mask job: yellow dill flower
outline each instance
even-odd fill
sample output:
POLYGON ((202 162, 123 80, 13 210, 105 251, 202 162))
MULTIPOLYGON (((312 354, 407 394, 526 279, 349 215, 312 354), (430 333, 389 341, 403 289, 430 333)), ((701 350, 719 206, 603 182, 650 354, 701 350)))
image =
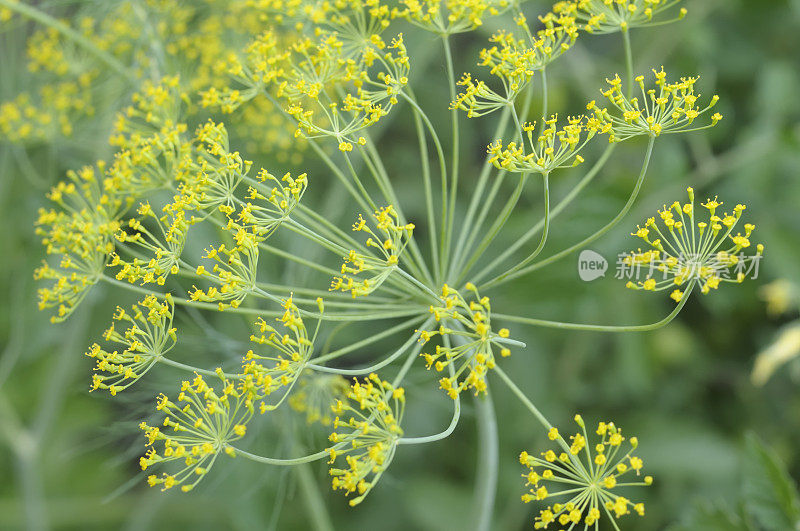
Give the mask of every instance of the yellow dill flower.
POLYGON ((653 69, 656 88, 645 89, 643 75, 634 78, 640 89, 641 97, 625 97, 621 80, 618 75, 608 81, 609 89, 600 92, 609 100, 613 108, 610 113, 607 108, 600 108, 594 100, 587 105, 587 109, 592 112, 599 126, 610 132, 610 142, 622 141, 635 136, 643 135, 656 137, 662 134, 702 130, 716 125, 722 118, 722 114, 716 113, 711 116, 709 124, 692 127, 695 120, 715 106, 719 98, 715 95, 705 107, 698 106, 697 101, 701 95, 694 93, 694 86, 699 77, 681 77, 679 82, 669 83, 665 82, 666 75, 662 68, 659 72, 653 69))
POLYGON ((740 251, 751 246, 750 237, 755 227, 751 224, 744 224, 744 233, 732 234, 746 207, 740 203, 735 206, 732 213, 718 213, 718 208, 723 205, 716 198, 700 205, 708 212, 708 220, 695 221, 694 190, 688 187, 689 203, 682 204, 677 201, 658 212, 665 230, 660 228, 654 217, 648 219, 633 235, 641 238, 650 245, 651 249, 645 252, 632 252, 624 260, 624 265, 638 271, 645 267, 650 267, 646 280, 638 283, 628 282, 627 287, 652 291, 674 289, 671 296, 677 301, 682 300, 683 292, 677 288, 688 282, 697 282, 705 295, 712 289, 717 289, 721 282, 741 283, 757 265, 763 253, 763 245, 757 244, 755 256, 747 257, 740 251))
POLYGON ((767 313, 773 316, 779 316, 789 311, 795 306, 800 306, 800 288, 790 280, 784 279, 779 279, 762 286, 759 290, 761 298, 767 303, 767 313))
POLYGON ((430 310, 436 321, 443 324, 435 331, 420 331, 420 342, 425 343, 437 335, 450 337, 456 342, 456 346, 437 345, 433 354, 421 353, 428 369, 434 368, 438 372, 444 371, 449 365, 454 364, 455 368, 453 376, 440 378, 440 386, 451 398, 456 399, 463 389, 473 389, 476 395, 486 391, 486 376, 489 370, 495 367, 495 349, 498 349, 501 356, 506 357, 511 354, 507 344, 516 343, 508 339, 510 330, 503 328, 496 332, 491 327, 491 305, 488 297, 481 297, 473 284, 469 283, 465 286, 473 295, 475 300, 468 303, 459 292, 445 284, 441 296, 442 306, 431 306, 430 310))
POLYGON ((247 88, 246 92, 254 96, 268 88, 288 104, 287 112, 298 122, 297 136, 335 138, 346 149, 347 145, 358 142, 356 133, 374 124, 397 104, 400 91, 407 84, 410 65, 402 34, 387 44, 379 34, 373 33, 364 39, 344 40, 339 32, 316 27, 313 37, 299 37, 286 47, 273 30, 263 33, 247 47, 247 68, 237 69, 231 74, 235 81, 247 88))
POLYGON ((252 163, 242 159, 238 151, 230 152, 227 128, 221 123, 215 123, 210 120, 196 130, 195 138, 196 152, 187 170, 176 176, 180 183, 178 190, 182 201, 191 205, 194 209, 211 211, 222 204, 230 206, 235 203, 235 193, 241 182, 249 173, 252 163))
POLYGON ((41 238, 47 254, 59 257, 56 266, 45 262, 36 271, 34 277, 38 280, 46 279, 52 281, 48 287, 39 288, 39 309, 55 307, 57 311, 51 320, 60 321, 69 316, 88 293, 89 289, 100 280, 110 253, 114 250, 114 234, 120 229, 119 214, 127 204, 117 197, 105 192, 101 180, 104 168, 103 163, 98 163, 99 174, 93 167, 84 167, 79 172, 67 172, 68 182, 60 182, 51 189, 47 197, 57 205, 56 209, 39 209, 36 232, 41 238))
POLYGON ((348 401, 339 401, 331 408, 336 416, 333 425, 335 430, 328 439, 335 445, 328 449, 331 465, 341 456, 345 457, 348 468, 331 467, 332 484, 333 490, 343 490, 347 496, 354 493, 358 495, 349 501, 350 507, 359 504, 376 484, 393 459, 398 441, 404 432, 400 428, 405 406, 405 396, 404 389, 399 387, 395 388, 388 381, 383 381, 375 374, 371 374, 363 382, 355 381, 347 395, 348 401))
POLYGON ((241 384, 238 388, 217 369, 221 386, 217 390, 198 375, 191 381, 183 381, 178 399, 174 402, 164 394, 160 395, 156 408, 167 415, 161 427, 151 426, 144 422, 140 424, 147 440, 148 451, 139 461, 143 471, 153 466, 173 462, 180 462, 184 466, 174 474, 164 472, 160 475, 150 475, 147 482, 151 486, 162 485, 162 492, 180 484, 182 491, 187 492, 196 486, 211 469, 219 456, 223 452, 234 458, 235 452, 229 444, 243 437, 246 432, 246 426, 253 415, 252 392, 241 384), (161 447, 160 452, 156 447, 156 442, 161 447))
POLYGON ((297 388, 288 398, 289 405, 295 411, 305 414, 307 424, 319 422, 322 426, 329 426, 333 421, 330 408, 340 400, 344 400, 350 387, 348 380, 336 374, 321 373, 311 370, 305 370, 297 382, 297 388))
POLYGON ((143 139, 164 132, 168 132, 178 126, 183 103, 189 97, 180 89, 180 78, 176 76, 165 76, 157 82, 148 80, 144 81, 140 90, 133 95, 133 104, 117 115, 110 141, 112 146, 135 149, 143 139))
POLYGON ((490 16, 496 16, 506 11, 513 3, 508 0, 446 0, 442 3, 438 0, 401 0, 401 7, 392 9, 392 16, 404 18, 413 24, 431 32, 444 35, 450 35, 470 31, 482 25, 484 19, 490 16))
POLYGON ((493 90, 485 82, 473 80, 471 74, 464 74, 457 84, 465 88, 450 105, 451 109, 460 109, 467 112, 468 117, 479 117, 511 104, 530 82, 535 72, 543 69, 571 47, 577 37, 577 31, 573 20, 568 17, 557 17, 551 14, 540 19, 545 26, 533 36, 523 15, 518 15, 515 19, 520 27, 524 28, 524 38, 516 38, 513 33, 500 30, 489 39, 493 46, 481 50, 479 66, 489 67, 491 74, 500 80, 503 90, 499 93, 493 90))
POLYGON ((128 313, 119 306, 112 318, 128 327, 122 332, 118 331, 113 323, 103 334, 103 338, 107 341, 116 343, 124 347, 121 351, 107 351, 95 342, 85 355, 97 360, 92 377, 91 390, 106 389, 113 395, 127 388, 151 369, 161 357, 171 350, 177 341, 176 328, 172 327, 174 305, 171 296, 167 294, 164 302, 160 302, 152 295, 146 297, 140 302, 132 307, 132 313, 128 313))
POLYGON ((158 217, 148 202, 140 204, 137 210, 140 218, 130 218, 125 228, 118 231, 115 236, 118 242, 126 248, 132 247, 145 253, 146 259, 135 256, 127 261, 117 253, 112 253, 112 258, 108 265, 112 267, 121 266, 116 275, 117 280, 126 280, 131 283, 141 282, 142 284, 153 283, 164 285, 168 275, 178 273, 180 258, 186 242, 189 225, 184 210, 170 208, 171 204, 164 207, 165 215, 158 217), (150 229, 146 228, 149 223, 156 225, 150 229))
POLYGON ((567 122, 561 129, 557 129, 558 115, 552 115, 545 123, 540 135, 534 140, 535 123, 521 124, 527 140, 527 145, 523 143, 510 142, 504 146, 501 140, 489 145, 486 152, 490 155, 489 162, 500 169, 513 172, 548 174, 557 169, 573 167, 585 161, 578 153, 598 131, 597 124, 594 120, 585 120, 583 116, 575 117, 568 117, 567 122))
MULTIPOLYGON (((283 301, 284 314, 278 319, 286 330, 282 334, 260 317, 255 322, 258 331, 250 336, 250 341, 259 345, 268 345, 279 353, 275 355, 262 355, 249 350, 243 358, 244 375, 257 394, 257 398, 263 399, 281 388, 287 390, 277 405, 269 405, 262 401, 260 408, 260 413, 277 408, 288 395, 314 352, 314 343, 322 320, 318 320, 316 329, 310 337, 299 310, 291 296, 283 301)), ((318 298, 317 302, 321 316, 323 312, 323 300, 318 298)))
POLYGON ((582 29, 590 33, 602 34, 628 30, 632 28, 665 24, 682 19, 686 14, 686 8, 681 8, 675 18, 667 20, 654 20, 654 17, 678 4, 682 0, 567 0, 557 2, 553 7, 553 13, 574 16, 582 25, 582 29))
MULTIPOLYGON (((203 264, 197 267, 196 274, 211 281, 216 285, 204 290, 195 286, 190 293, 191 300, 203 302, 218 302, 219 309, 223 310, 228 307, 238 308, 241 303, 256 287, 257 269, 259 254, 259 245, 264 239, 256 227, 243 226, 230 219, 223 231, 232 238, 232 243, 206 247, 204 258, 211 261, 213 265, 209 271, 203 264)), ((233 212, 232 206, 227 210, 225 205, 220 205, 219 209, 230 216, 233 212)))
POLYGON ((353 297, 368 295, 378 288, 398 266, 400 256, 411 238, 414 227, 412 223, 400 224, 399 217, 393 206, 389 205, 378 210, 373 214, 376 230, 372 229, 360 214, 352 229, 357 232, 364 232, 369 235, 366 241, 366 248, 371 249, 377 249, 379 256, 363 254, 353 250, 344 258, 344 262, 341 268, 342 277, 334 277, 329 290, 336 291, 350 292, 353 297), (372 274, 367 278, 356 278, 350 275, 358 275, 367 272, 372 274))
POLYGON ((308 183, 307 173, 303 173, 294 177, 288 172, 279 179, 262 168, 256 178, 261 185, 257 188, 249 187, 245 202, 237 213, 237 220, 244 225, 252 228, 263 238, 269 237, 283 222, 287 220, 299 203, 305 193, 308 183), (273 186, 269 189, 265 183, 269 183, 273 186))
POLYGON ((545 529, 552 523, 571 529, 583 522, 584 529, 598 525, 602 510, 616 527, 614 520, 631 513, 631 509, 640 516, 644 516, 644 504, 634 502, 616 493, 618 487, 652 485, 652 477, 646 476, 640 481, 631 481, 627 479, 633 472, 638 477, 641 473, 644 461, 632 454, 639 444, 636 437, 628 438, 629 449, 625 451, 625 440, 620 429, 612 423, 600 422, 596 431, 601 440, 591 447, 583 420, 579 414, 574 419, 581 429, 568 442, 556 432, 553 440, 559 445, 558 454, 552 450, 540 453, 541 457, 536 457, 524 451, 520 454, 520 462, 530 470, 521 477, 526 479, 530 491, 522 495, 524 503, 562 498, 542 510, 535 518, 534 528, 545 529))

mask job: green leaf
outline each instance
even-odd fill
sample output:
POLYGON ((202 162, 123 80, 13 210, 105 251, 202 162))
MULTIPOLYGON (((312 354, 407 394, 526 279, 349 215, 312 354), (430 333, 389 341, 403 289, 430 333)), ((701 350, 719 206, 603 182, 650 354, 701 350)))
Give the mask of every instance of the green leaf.
POLYGON ((784 466, 758 438, 755 434, 749 433, 746 439, 747 450, 744 466, 743 494, 746 510, 761 527, 768 531, 786 531, 800 528, 800 498, 795 485, 789 476, 784 466))

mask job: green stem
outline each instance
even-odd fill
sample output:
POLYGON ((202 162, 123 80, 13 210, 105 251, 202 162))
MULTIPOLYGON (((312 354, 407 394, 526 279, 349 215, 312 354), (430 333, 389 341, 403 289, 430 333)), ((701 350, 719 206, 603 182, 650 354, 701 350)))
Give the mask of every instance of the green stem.
POLYGON ((492 518, 496 494, 498 475, 499 448, 496 416, 488 387, 484 396, 475 397, 479 439, 478 451, 479 455, 478 468, 476 481, 477 485, 476 492, 477 519, 476 526, 477 531, 489 531, 492 527, 492 518))
POLYGON ((507 386, 520 400, 543 426, 548 431, 553 427, 540 411, 538 409, 505 373, 500 367, 496 366, 493 370, 494 374, 497 374, 504 382, 507 386))
POLYGON ((693 288, 694 288, 696 281, 692 280, 686 289, 681 300, 673 310, 673 311, 664 318, 657 322, 644 325, 613 326, 611 325, 595 325, 576 323, 569 323, 536 319, 503 314, 493 314, 493 318, 506 320, 523 324, 560 329, 592 331, 599 332, 639 332, 648 331, 660 328, 670 323, 680 312, 686 303, 693 288))
POLYGON ((611 221, 598 231, 574 245, 546 259, 528 266, 506 277, 500 281, 484 284, 483 287, 487 288, 491 286, 496 286, 545 266, 567 256, 576 250, 594 241, 606 233, 618 223, 628 212, 637 198, 646 174, 652 154, 655 137, 650 137, 648 143, 644 161, 640 173, 633 190, 628 200, 623 208, 611 221))
MULTIPOLYGON (((458 109, 454 108, 451 111, 452 147, 451 178, 449 198, 449 204, 444 216, 447 220, 446 231, 443 236, 442 256, 440 275, 444 275, 447 270, 451 258, 450 245, 452 237, 455 216, 456 196, 459 174, 459 161, 460 157, 458 109)), ((449 35, 444 35, 443 40, 446 59, 448 82, 451 101, 455 100, 456 95, 454 66, 450 44, 449 35)))
POLYGON ((630 97, 633 86, 633 65, 632 50, 629 30, 626 29, 621 32, 623 37, 623 42, 625 51, 626 69, 626 97, 630 97))
POLYGON ((291 466, 315 461, 329 456, 330 454, 325 450, 299 458, 286 459, 272 458, 258 455, 247 452, 231 445, 227 444, 226 446, 234 450, 236 457, 241 456, 256 462, 270 465, 281 466, 291 466))
POLYGON ((311 467, 307 462, 295 468, 301 490, 304 496, 305 504, 308 511, 310 520, 317 531, 333 531, 334 529, 330 516, 326 508, 318 486, 312 473, 311 467))

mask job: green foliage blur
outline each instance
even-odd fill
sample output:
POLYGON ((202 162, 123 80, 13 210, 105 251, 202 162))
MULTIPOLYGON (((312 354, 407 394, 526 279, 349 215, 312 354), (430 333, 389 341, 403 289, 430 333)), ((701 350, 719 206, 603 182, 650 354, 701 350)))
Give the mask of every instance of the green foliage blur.
MULTIPOLYGON (((664 64, 672 75, 700 75, 703 92, 720 94, 719 110, 726 118, 711 131, 660 141, 641 198, 627 219, 591 248, 607 258, 611 267, 605 277, 586 284, 577 277, 577 256, 508 285, 491 296, 504 300, 503 313, 599 324, 644 324, 659 320, 673 307, 669 299, 624 289, 613 273, 617 254, 637 246, 629 232, 662 205, 681 198, 690 184, 701 198, 717 195, 729 204, 745 203, 747 220, 757 224, 753 239, 767 246, 758 279, 693 298, 671 326, 646 334, 609 335, 511 327, 515 337, 527 343, 525 351, 515 351, 504 367, 555 425, 567 426, 578 410, 588 421, 611 420, 640 440, 640 454, 656 483, 640 494, 648 516, 621 521, 623 529, 726 530, 791 530, 800 520, 800 504, 792 479, 800 477, 800 361, 783 366, 761 387, 750 380, 756 354, 774 341, 783 327, 798 319, 797 308, 780 316, 769 315, 759 287, 780 278, 800 284, 800 0, 690 0, 685 21, 633 33, 636 73, 664 64)), ((97 115, 75 138, 21 145, 0 138, 0 372, 0 529, 307 529, 315 527, 298 484, 316 481, 332 521, 341 529, 469 529, 478 446, 471 399, 465 400, 465 417, 452 437, 433 445, 406 447, 366 502, 353 510, 330 490, 324 462, 286 471, 232 459, 190 495, 148 488, 136 460, 145 447, 136 424, 151 408, 161 377, 115 399, 87 392, 92 361, 81 354, 107 323, 116 301, 101 285, 68 322, 54 325, 37 309, 33 271, 44 255, 32 224, 49 188, 69 170, 110 155, 107 139, 114 110, 126 104, 132 87, 115 87, 105 113, 97 115)), ((534 507, 519 502, 525 484, 517 458, 520 450, 538 451, 546 436, 508 391, 497 385, 493 396, 500 432, 500 472, 494 526, 498 530, 533 529, 534 507)), ((558 221, 545 251, 558 251, 612 218, 624 201, 638 169, 642 145, 624 145, 593 184, 558 221)), ((552 107, 581 113, 580 103, 595 98, 602 79, 624 68, 619 36, 586 37, 549 72, 552 107)), ((31 79, 25 67, 25 43, 36 23, 16 17, 0 26, 0 102, 12 99, 31 79)), ((414 145, 410 123, 394 125, 390 116, 377 144, 390 165, 402 168, 410 158, 403 145, 414 145)), ((432 433, 448 422, 450 406, 431 388, 414 407, 428 409, 425 417, 409 414, 409 433, 432 433)), ((495 28, 488 26, 458 40, 457 71, 473 70, 478 51, 495 28)), ((474 147, 474 163, 481 162, 490 132, 487 123, 463 119, 464 145, 474 147)), ((33 1, 40 10, 68 20, 79 10, 103 9, 103 2, 33 1)), ((532 192, 521 206, 531 217, 517 216, 505 232, 510 240, 540 218, 540 197, 532 192)), ((580 168, 554 180, 554 195, 561 198, 578 178, 580 168)), ((419 98, 429 104, 437 97, 445 120, 446 90, 433 87, 419 98)), ((304 441, 274 441, 272 446, 324 444, 324 433, 313 433, 304 441)), ((550 5, 533 0, 525 10, 545 12, 550 5)), ((432 57, 426 68, 438 76, 441 64, 432 57)), ((347 221, 351 211, 331 214, 347 221)), ((414 43, 422 51, 432 43, 414 43)))

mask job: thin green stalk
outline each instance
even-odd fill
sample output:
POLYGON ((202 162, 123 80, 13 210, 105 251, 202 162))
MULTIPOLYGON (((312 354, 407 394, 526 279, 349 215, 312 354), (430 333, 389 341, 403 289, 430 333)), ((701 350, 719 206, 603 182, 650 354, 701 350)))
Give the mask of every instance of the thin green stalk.
POLYGON ((606 233, 618 223, 628 212, 637 198, 646 174, 652 154, 655 137, 650 137, 641 171, 634 188, 628 200, 622 210, 607 224, 595 233, 574 245, 544 260, 532 264, 506 277, 500 281, 483 284, 484 288, 496 286, 538 269, 556 261, 570 254, 576 250, 594 241, 606 233))
POLYGON ((296 471, 300 488, 304 496, 305 504, 309 514, 309 519, 317 531, 333 531, 334 529, 330 516, 325 506, 324 500, 322 496, 309 464, 305 463, 298 466, 294 469, 296 471))
POLYGON ((489 531, 492 527, 492 519, 496 494, 498 477, 499 447, 496 417, 489 389, 487 388, 484 396, 476 397, 476 415, 478 426, 479 443, 478 448, 479 457, 478 462, 476 497, 477 515, 476 530, 481 531, 489 531))
MULTIPOLYGON (((543 174, 543 181, 544 209, 544 226, 540 240, 537 246, 532 253, 528 255, 525 259, 508 270, 491 280, 488 284, 499 281, 512 274, 531 262, 540 254, 543 249, 548 237, 551 216, 550 213, 549 174, 543 174)), ((479 278, 476 277, 472 282, 478 282, 479 278)))
POLYGON ((657 322, 644 325, 630 325, 624 326, 602 325, 595 325, 576 323, 570 323, 536 319, 504 314, 493 314, 493 318, 535 326, 572 330, 579 330, 599 332, 638 332, 649 331, 657 329, 667 325, 678 315, 686 303, 693 288, 694 288, 696 281, 692 280, 684 292, 683 297, 670 314, 657 322))
POLYGON ((626 97, 630 97, 633 86, 633 67, 632 48, 630 38, 630 32, 627 28, 622 31, 623 42, 625 51, 626 69, 626 97))
POLYGON ((325 450, 299 458, 286 459, 272 458, 253 454, 228 444, 225 446, 234 450, 236 457, 241 456, 256 462, 270 465, 283 466, 292 466, 315 461, 329 456, 330 454, 325 450))
POLYGON ((517 186, 503 208, 492 226, 477 248, 472 254, 467 263, 462 270, 462 274, 458 282, 460 282, 464 275, 471 269, 474 264, 483 254, 486 249, 491 243, 505 224, 518 201, 527 179, 527 174, 522 173, 517 186))
POLYGON ((422 321, 425 317, 414 317, 395 326, 376 334, 371 334, 366 338, 351 344, 347 346, 310 360, 310 364, 311 368, 318 369, 320 363, 336 358, 390 336, 399 331, 404 330, 413 325, 422 321))
MULTIPOLYGON (((595 177, 603 167, 616 147, 616 144, 609 144, 601 156, 589 171, 550 212, 550 221, 556 218, 577 196, 595 177)), ((544 218, 528 230, 522 237, 517 239, 506 249, 476 275, 476 279, 482 278, 510 256, 544 227, 544 218)))
MULTIPOLYGON (((444 216, 447 220, 446 229, 442 239, 443 244, 441 251, 442 255, 440 276, 445 275, 451 258, 450 248, 455 216, 456 197, 458 184, 460 158, 458 109, 452 108, 451 114, 452 155, 451 170, 451 179, 449 197, 449 204, 444 216)), ((450 44, 449 35, 444 35, 443 39, 447 70, 448 82, 451 101, 455 100, 456 95, 454 66, 450 44)))
POLYGON ((543 426, 548 431, 553 427, 540 411, 538 409, 505 373, 499 366, 497 366, 491 371, 500 377, 507 386, 520 400, 543 426))
MULTIPOLYGON (((455 255, 448 275, 448 278, 455 274, 456 269, 460 264, 465 252, 465 240, 472 227, 473 219, 487 182, 488 177, 494 167, 488 161, 488 154, 487 161, 484 165, 478 178, 478 182, 476 188, 473 193, 460 231, 458 240, 454 250, 455 255)), ((510 115, 510 107, 505 107, 503 111, 492 139, 499 138, 502 133, 506 129, 510 115)))

